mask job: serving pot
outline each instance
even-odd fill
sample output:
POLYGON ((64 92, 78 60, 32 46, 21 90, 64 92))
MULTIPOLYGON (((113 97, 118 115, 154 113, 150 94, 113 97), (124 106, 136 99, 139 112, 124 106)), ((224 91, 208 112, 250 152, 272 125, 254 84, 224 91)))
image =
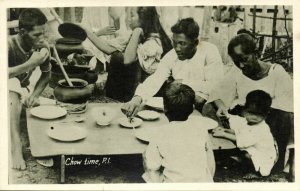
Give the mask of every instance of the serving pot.
MULTIPOLYGON (((73 65, 75 66, 69 65, 64 65, 64 68, 70 78, 75 78, 82 79, 88 82, 88 84, 92 84, 96 82, 98 78, 98 75, 96 71, 89 71, 90 67, 85 65, 73 65)), ((56 62, 55 60, 51 60, 50 62, 52 66, 51 73, 51 78, 49 84, 50 88, 54 88, 58 85, 58 81, 64 79, 64 77, 59 66, 56 62)))
POLYGON ((76 53, 81 54, 85 51, 84 50, 82 43, 87 37, 87 34, 83 28, 73 23, 64 23, 59 25, 58 30, 59 33, 63 38, 56 40, 56 44, 55 46, 57 50, 59 55, 62 58, 66 58, 69 54, 76 53))
POLYGON ((58 81, 58 85, 54 90, 54 95, 57 100, 61 102, 70 103, 74 103, 78 104, 80 103, 84 103, 91 97, 93 90, 93 86, 89 85, 88 86, 88 82, 84 80, 75 78, 72 78, 70 79, 73 85, 73 87, 70 87, 66 81, 65 79, 61 80, 58 81))

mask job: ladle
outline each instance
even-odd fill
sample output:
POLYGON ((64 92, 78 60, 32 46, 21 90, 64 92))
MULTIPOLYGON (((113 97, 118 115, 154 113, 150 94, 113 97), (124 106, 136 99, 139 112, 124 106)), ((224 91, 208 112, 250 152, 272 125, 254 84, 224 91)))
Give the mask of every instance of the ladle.
POLYGON ((74 87, 74 86, 71 81, 66 72, 60 59, 56 49, 54 45, 53 48, 54 55, 57 61, 64 76, 67 82, 70 87, 74 87))

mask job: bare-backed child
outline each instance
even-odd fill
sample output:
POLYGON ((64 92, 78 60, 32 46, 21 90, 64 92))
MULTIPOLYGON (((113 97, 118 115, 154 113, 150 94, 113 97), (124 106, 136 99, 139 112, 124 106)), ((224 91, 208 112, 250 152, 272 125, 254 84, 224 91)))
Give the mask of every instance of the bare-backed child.
POLYGON ((218 137, 222 137, 234 141, 240 151, 242 161, 245 166, 250 164, 250 169, 252 168, 254 172, 248 172, 245 176, 245 178, 256 178, 262 176, 268 176, 277 160, 278 156, 276 141, 274 139, 271 133, 269 126, 266 124, 265 119, 269 112, 272 101, 272 99, 269 94, 261 90, 254 90, 246 95, 246 101, 245 106, 239 105, 233 109, 230 113, 235 114, 230 116, 229 121, 230 125, 230 129, 216 128, 213 132, 213 136, 218 137))
POLYGON ((163 98, 165 114, 169 120, 168 124, 161 127, 156 137, 152 139, 143 155, 145 172, 142 177, 147 182, 213 182, 213 178, 215 169, 215 162, 213 152, 208 137, 207 129, 201 128, 201 124, 195 123, 194 119, 190 115, 194 109, 195 92, 188 86, 177 82, 173 82, 166 87, 163 98))

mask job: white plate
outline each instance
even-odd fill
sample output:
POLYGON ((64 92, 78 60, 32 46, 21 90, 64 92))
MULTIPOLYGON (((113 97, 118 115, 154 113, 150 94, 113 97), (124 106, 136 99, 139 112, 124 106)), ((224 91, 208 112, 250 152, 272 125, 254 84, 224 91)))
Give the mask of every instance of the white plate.
POLYGON ((146 103, 146 105, 156 109, 163 110, 164 107, 163 102, 163 98, 161 97, 153 97, 149 99, 148 99, 146 103))
POLYGON ((157 112, 150 110, 144 110, 137 113, 137 115, 143 119, 146 120, 154 120, 159 118, 161 114, 157 112))
POLYGON ((146 126, 148 127, 144 127, 139 129, 135 129, 134 133, 135 133, 136 138, 138 138, 140 140, 147 142, 149 142, 151 138, 158 134, 160 133, 158 132, 160 132, 158 127, 152 126, 146 126))
POLYGON ((68 112, 64 109, 60 107, 51 105, 43 105, 41 106, 35 107, 30 110, 30 113, 34 116, 39 117, 37 118, 48 119, 55 119, 66 115, 67 113, 68 112))
POLYGON ((106 126, 110 125, 110 122, 107 122, 98 120, 98 121, 95 122, 100 126, 106 126))
POLYGON ((134 117, 132 120, 131 124, 129 120, 127 117, 124 117, 119 119, 119 124, 124 127, 129 128, 135 128, 141 125, 143 121, 142 119, 134 117))
POLYGON ((53 125, 48 128, 47 131, 48 136, 54 139, 61 141, 67 141, 65 142, 81 140, 87 136, 87 131, 83 128, 76 126, 69 126, 65 124, 63 125, 53 125))

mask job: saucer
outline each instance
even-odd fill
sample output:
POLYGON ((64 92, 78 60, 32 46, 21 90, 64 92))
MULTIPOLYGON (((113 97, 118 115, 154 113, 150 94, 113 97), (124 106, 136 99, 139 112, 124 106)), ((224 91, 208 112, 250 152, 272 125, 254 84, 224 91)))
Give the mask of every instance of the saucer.
POLYGON ((143 120, 139 118, 134 117, 130 123, 130 120, 126 117, 121 118, 119 120, 119 124, 124 127, 129 128, 134 128, 138 127, 142 124, 143 120))

